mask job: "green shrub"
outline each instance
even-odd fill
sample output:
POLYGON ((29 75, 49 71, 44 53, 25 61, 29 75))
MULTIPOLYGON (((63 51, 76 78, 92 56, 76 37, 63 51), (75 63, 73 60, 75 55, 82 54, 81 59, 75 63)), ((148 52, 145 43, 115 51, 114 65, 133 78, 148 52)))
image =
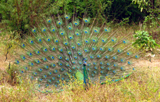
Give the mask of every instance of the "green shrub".
POLYGON ((154 50, 156 46, 159 46, 160 47, 160 45, 158 45, 154 39, 153 40, 152 36, 149 35, 148 31, 137 31, 135 35, 134 36, 136 39, 136 41, 132 44, 137 46, 142 50, 151 51, 152 52, 153 48, 154 50))

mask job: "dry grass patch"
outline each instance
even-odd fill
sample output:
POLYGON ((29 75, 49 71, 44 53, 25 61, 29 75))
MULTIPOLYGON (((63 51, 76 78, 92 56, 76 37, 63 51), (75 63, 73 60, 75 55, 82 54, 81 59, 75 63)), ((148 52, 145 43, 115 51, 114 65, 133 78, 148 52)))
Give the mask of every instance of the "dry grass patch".
MULTIPOLYGON (((22 85, 11 86, 6 83, 2 85, 1 84, 0 96, 0 100, 7 101, 24 101, 49 102, 125 102, 123 101, 130 102, 135 102, 135 101, 139 102, 141 101, 146 102, 150 101, 159 102, 160 100, 160 70, 159 66, 156 66, 148 68, 147 66, 143 67, 139 66, 135 72, 129 77, 128 78, 118 82, 116 82, 112 84, 106 84, 102 85, 98 84, 94 85, 92 84, 89 89, 90 90, 83 90, 82 85, 73 87, 73 89, 64 88, 64 91, 57 93, 50 93, 46 94, 33 90, 32 84, 23 83, 22 85)), ((139 61, 137 65, 143 62, 139 61)))

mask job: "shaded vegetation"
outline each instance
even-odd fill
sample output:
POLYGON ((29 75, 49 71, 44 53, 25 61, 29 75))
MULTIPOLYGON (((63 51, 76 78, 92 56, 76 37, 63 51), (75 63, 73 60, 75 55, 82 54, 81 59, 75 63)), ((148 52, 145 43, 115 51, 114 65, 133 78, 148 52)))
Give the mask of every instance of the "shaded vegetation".
POLYGON ((4 31, 11 31, 13 32, 12 37, 15 37, 15 35, 20 35, 21 39, 25 34, 30 34, 30 28, 34 28, 32 27, 39 25, 34 22, 36 22, 40 23, 45 16, 49 16, 49 17, 57 14, 57 13, 61 14, 68 13, 72 15, 72 14, 81 19, 86 12, 88 16, 92 18, 97 17, 97 19, 107 20, 107 22, 115 22, 113 23, 120 22, 126 20, 128 21, 125 23, 131 23, 133 22, 138 24, 139 20, 140 21, 142 22, 147 15, 152 14, 153 17, 159 17, 159 7, 160 5, 159 0, 156 0, 146 1, 146 6, 145 3, 138 3, 132 2, 136 0, 39 0, 9 0, 0 0, 0 17, 1 25, 3 25, 4 31))

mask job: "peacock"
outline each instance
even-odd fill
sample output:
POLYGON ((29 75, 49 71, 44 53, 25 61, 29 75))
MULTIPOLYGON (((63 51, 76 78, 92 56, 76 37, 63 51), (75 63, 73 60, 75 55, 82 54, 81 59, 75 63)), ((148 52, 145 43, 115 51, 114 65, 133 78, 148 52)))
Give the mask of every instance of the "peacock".
POLYGON ((125 36, 118 35, 119 31, 114 31, 104 22, 99 26, 99 20, 95 18, 92 19, 89 17, 84 16, 83 18, 79 18, 68 14, 63 14, 65 15, 61 15, 53 16, 48 18, 44 18, 42 24, 37 24, 38 26, 31 29, 31 36, 26 36, 26 40, 22 40, 21 43, 17 43, 22 49, 22 51, 16 53, 15 62, 19 69, 20 76, 28 77, 33 80, 37 80, 39 86, 47 87, 52 86, 56 87, 60 87, 60 82, 62 81, 69 82, 72 77, 79 78, 83 79, 85 84, 88 83, 88 80, 93 83, 99 80, 101 84, 106 81, 108 77, 113 81, 117 81, 124 77, 129 75, 135 69, 134 65, 134 60, 139 58, 139 52, 134 50, 132 46, 132 42, 128 40, 130 34, 126 34, 125 36))

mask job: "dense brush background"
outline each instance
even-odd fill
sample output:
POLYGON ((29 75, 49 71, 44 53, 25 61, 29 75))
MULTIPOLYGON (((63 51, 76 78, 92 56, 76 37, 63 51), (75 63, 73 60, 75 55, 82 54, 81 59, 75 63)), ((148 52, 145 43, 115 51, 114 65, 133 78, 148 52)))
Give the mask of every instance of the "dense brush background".
POLYGON ((63 15, 65 12, 76 15, 80 20, 86 12, 88 17, 100 19, 99 25, 102 21, 106 21, 111 28, 115 30, 117 29, 122 32, 118 36, 122 36, 129 33, 134 34, 138 30, 142 31, 143 30, 148 31, 148 32, 156 42, 158 44, 160 44, 160 0, 0 0, 0 101, 6 102, 13 101, 20 101, 24 102, 33 101, 39 102, 43 101, 46 102, 50 101, 57 102, 55 101, 66 102, 118 102, 136 102, 159 102, 160 100, 160 48, 156 47, 153 51, 155 55, 151 63, 148 57, 143 57, 139 59, 136 64, 137 70, 128 78, 124 80, 111 84, 108 83, 103 85, 92 85, 88 90, 84 90, 82 85, 78 82, 70 83, 70 86, 65 86, 64 91, 57 93, 43 93, 33 90, 34 86, 28 81, 20 83, 19 78, 13 65, 8 61, 13 59, 13 50, 17 46, 13 44, 13 40, 18 41, 20 37, 25 40, 25 36, 31 36, 29 29, 38 26, 35 22, 42 23, 41 19, 45 17, 49 17, 58 14, 63 15))

